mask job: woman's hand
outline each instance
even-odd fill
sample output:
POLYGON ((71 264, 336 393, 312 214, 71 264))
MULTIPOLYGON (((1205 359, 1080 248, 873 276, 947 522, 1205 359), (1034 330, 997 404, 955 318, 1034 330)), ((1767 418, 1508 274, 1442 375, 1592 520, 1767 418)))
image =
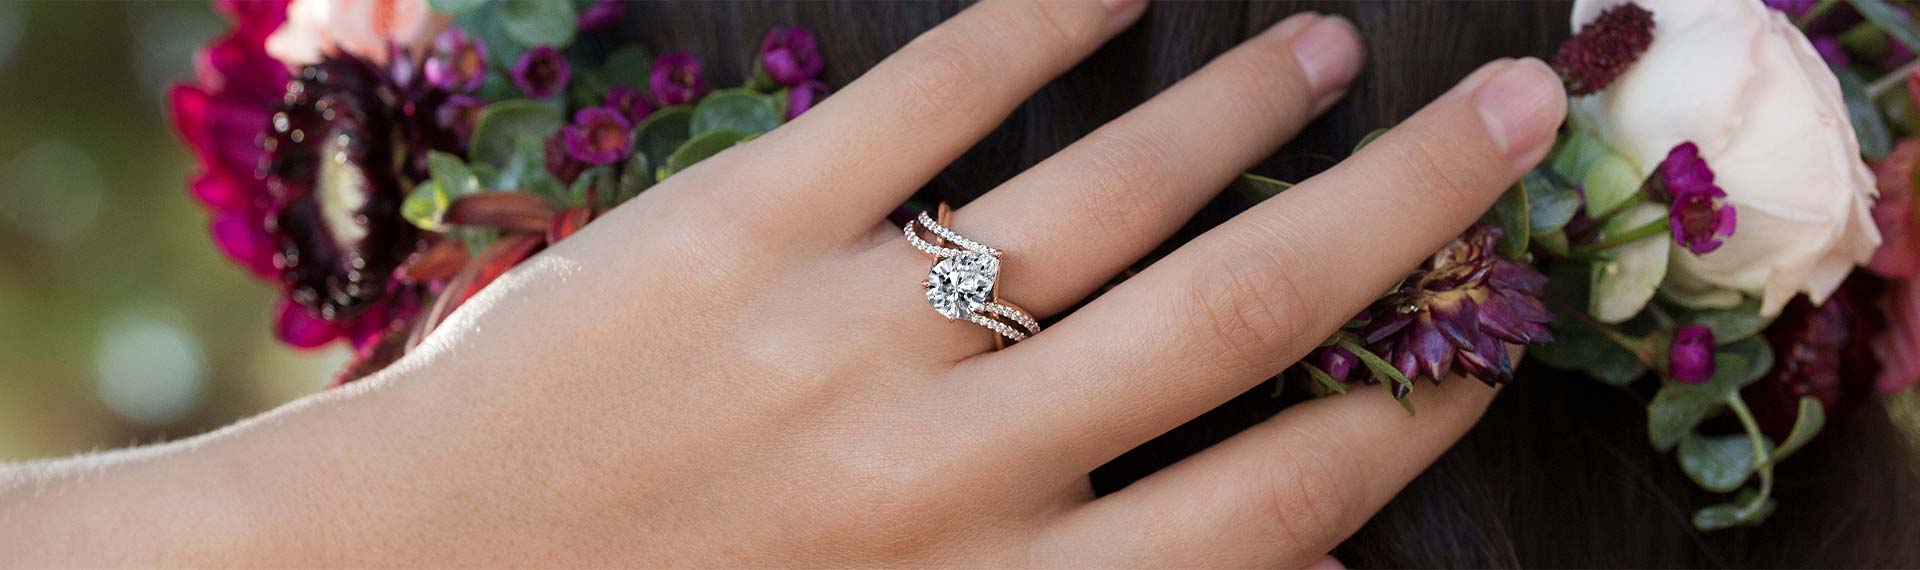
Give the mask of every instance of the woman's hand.
MULTIPOLYGON (((1305 403, 1108 497, 1092 498, 1088 471, 1264 381, 1303 354, 1473 220, 1547 150, 1565 102, 1554 74, 1535 60, 1493 62, 1347 161, 1216 228, 1027 340, 996 353, 989 330, 934 314, 918 286, 930 264, 885 216, 1040 87, 1138 18, 1142 0, 1097 2, 985 1, 937 27, 795 122, 680 173, 507 275, 456 313, 420 350, 381 375, 209 436, 134 453, 15 469, 0 498, 0 552, 47 556, 18 563, 102 564, 688 566, 1264 566, 1309 564, 1351 533, 1470 426, 1494 394, 1476 381, 1417 391, 1421 414, 1411 417, 1376 389, 1305 403)), ((1153 99, 955 213, 956 231, 1005 251, 1000 291, 1044 319, 1060 315, 1170 235, 1238 173, 1261 160, 1343 93, 1362 62, 1360 40, 1346 20, 1301 13, 1254 37, 1153 99)))

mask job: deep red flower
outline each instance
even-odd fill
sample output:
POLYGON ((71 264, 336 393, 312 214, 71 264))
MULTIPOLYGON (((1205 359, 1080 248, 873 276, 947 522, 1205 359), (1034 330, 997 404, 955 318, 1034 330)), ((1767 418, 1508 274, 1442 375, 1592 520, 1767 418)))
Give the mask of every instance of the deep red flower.
POLYGON ((1870 395, 1882 364, 1875 356, 1870 344, 1887 325, 1877 302, 1884 284, 1867 272, 1856 271, 1822 304, 1815 306, 1803 296, 1790 303, 1765 333, 1774 353, 1775 366, 1765 377, 1744 389, 1742 395, 1752 408, 1764 432, 1777 442, 1786 437, 1797 415, 1798 401, 1803 396, 1815 397, 1830 417, 1847 410, 1870 395))
POLYGON ((1630 2, 1606 9, 1560 46, 1553 59, 1553 65, 1564 81, 1569 95, 1577 96, 1590 94, 1602 90, 1623 73, 1647 48, 1653 40, 1654 19, 1652 13, 1630 2))

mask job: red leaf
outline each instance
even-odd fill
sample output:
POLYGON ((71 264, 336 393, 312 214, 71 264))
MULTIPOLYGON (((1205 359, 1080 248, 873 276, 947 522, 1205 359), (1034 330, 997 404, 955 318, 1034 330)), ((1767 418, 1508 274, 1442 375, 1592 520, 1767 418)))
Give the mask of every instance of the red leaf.
POLYGON ((448 224, 490 227, 504 230, 537 233, 545 233, 556 214, 554 206, 544 198, 523 192, 495 191, 463 196, 450 204, 442 220, 448 224))

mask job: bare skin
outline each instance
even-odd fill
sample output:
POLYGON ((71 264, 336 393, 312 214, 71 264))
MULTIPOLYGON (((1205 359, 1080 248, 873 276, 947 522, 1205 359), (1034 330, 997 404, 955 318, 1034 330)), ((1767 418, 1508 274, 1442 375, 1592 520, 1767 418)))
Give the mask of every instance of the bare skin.
MULTIPOLYGON (((300 401, 209 435, 134 450, 5 467, 0 483, 0 566, 987 566, 1076 567, 1301 566, 1318 562, 1469 428, 1496 393, 1473 381, 1453 381, 1414 393, 1421 413, 1411 418, 1378 389, 1306 403, 1106 498, 1091 497, 1089 470, 1261 382, 1293 361, 1469 223, 1547 150, 1565 105, 1556 77, 1536 60, 1493 62, 1347 161, 1211 231, 1027 341, 995 353, 989 331, 934 315, 917 286, 929 264, 884 216, 1031 94, 1139 17, 1143 0, 1035 3, 988 0, 941 24, 793 123, 684 171, 515 270, 463 307, 421 350, 374 378, 300 401)), ((1340 18, 1303 13, 1273 26, 1155 98, 957 212, 955 230, 1006 251, 1003 294, 1044 318, 1058 316, 1163 240, 1236 174, 1269 154, 1344 92, 1363 60, 1356 30, 1340 18)))

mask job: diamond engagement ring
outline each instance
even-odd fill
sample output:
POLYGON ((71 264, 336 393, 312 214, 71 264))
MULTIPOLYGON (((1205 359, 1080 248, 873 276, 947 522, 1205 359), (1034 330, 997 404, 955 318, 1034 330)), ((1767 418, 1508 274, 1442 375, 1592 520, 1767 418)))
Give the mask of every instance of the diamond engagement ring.
POLYGON ((1007 341, 1020 341, 1039 332, 1040 326, 1030 314, 1012 303, 1000 299, 997 284, 1003 252, 961 236, 947 227, 952 213, 948 205, 942 202, 938 207, 938 220, 924 212, 904 225, 903 232, 911 245, 934 258, 934 265, 922 285, 929 303, 935 311, 950 321, 963 319, 996 332, 995 348, 1003 348, 1007 341), (932 242, 921 236, 921 229, 931 233, 932 242))

